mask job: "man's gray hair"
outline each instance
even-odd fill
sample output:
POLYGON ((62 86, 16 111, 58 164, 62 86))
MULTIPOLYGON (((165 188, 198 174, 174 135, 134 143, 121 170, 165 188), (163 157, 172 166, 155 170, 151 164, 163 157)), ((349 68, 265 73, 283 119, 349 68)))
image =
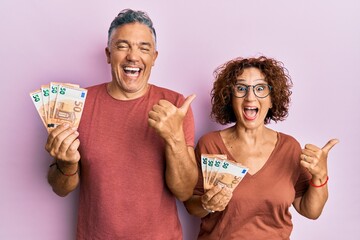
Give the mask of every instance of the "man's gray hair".
POLYGON ((153 23, 149 16, 145 12, 141 11, 135 11, 131 9, 123 9, 112 22, 109 28, 108 33, 108 47, 110 43, 110 37, 113 30, 123 25, 130 23, 136 23, 134 22, 140 23, 146 25, 150 29, 152 33, 154 38, 155 44, 156 46, 156 32, 153 26, 153 23))

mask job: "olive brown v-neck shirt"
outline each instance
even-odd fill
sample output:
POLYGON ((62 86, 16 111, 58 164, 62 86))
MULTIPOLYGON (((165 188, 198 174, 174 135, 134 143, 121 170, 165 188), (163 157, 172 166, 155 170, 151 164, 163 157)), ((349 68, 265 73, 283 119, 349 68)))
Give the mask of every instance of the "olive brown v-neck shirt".
MULTIPOLYGON (((306 191, 308 187, 308 183, 311 176, 307 170, 300 165, 301 146, 293 137, 282 133, 278 133, 278 140, 272 153, 267 161, 261 169, 253 175, 247 174, 233 192, 233 196, 225 210, 221 212, 210 213, 202 219, 199 235, 198 239, 205 240, 218 240, 222 239, 226 240, 237 239, 245 240, 264 239, 268 240, 277 239, 289 239, 293 227, 289 208, 296 197, 302 196, 306 191)), ((196 154, 199 171, 199 181, 193 194, 200 195, 204 194, 203 187, 201 165, 200 158, 202 154, 226 154, 228 159, 234 161, 234 159, 225 146, 219 131, 215 131, 205 135, 200 139, 196 148, 196 154)))

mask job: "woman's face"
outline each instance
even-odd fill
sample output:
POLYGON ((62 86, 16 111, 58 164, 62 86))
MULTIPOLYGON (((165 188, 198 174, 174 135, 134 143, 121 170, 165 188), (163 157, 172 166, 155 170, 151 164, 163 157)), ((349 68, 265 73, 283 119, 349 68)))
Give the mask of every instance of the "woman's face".
POLYGON ((254 67, 244 69, 243 73, 237 77, 237 80, 233 89, 234 92, 232 101, 235 114, 237 120, 237 124, 246 128, 247 129, 255 129, 264 126, 264 120, 266 116, 268 111, 272 106, 271 98, 269 93, 266 97, 260 98, 262 96, 265 96, 268 91, 267 82, 265 81, 265 77, 259 69, 254 67), (242 95, 238 92, 245 91, 247 86, 247 92, 245 96, 241 98, 234 95, 242 95), (254 87, 252 87, 256 85, 255 89, 259 97, 254 94, 254 87), (259 84, 266 84, 264 85, 257 85, 259 84))

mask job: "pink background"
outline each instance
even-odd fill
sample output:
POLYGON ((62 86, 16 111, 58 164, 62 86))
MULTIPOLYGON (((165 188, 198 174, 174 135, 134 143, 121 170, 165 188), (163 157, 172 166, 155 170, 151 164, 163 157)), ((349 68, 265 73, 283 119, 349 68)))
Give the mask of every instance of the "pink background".
MULTIPOLYGON (((53 193, 46 180, 46 173, 51 160, 43 148, 47 135, 28 94, 43 84, 53 81, 77 83, 84 87, 111 80, 104 53, 109 25, 119 10, 127 7, 147 11, 154 22, 158 35, 159 56, 150 81, 155 84, 177 90, 185 95, 196 93, 198 98, 192 104, 196 121, 196 139, 206 132, 221 127, 209 120, 210 102, 209 93, 212 86, 213 70, 219 65, 237 56, 258 56, 262 54, 282 60, 291 74, 294 84, 291 110, 288 119, 284 122, 270 125, 273 129, 293 135, 303 145, 310 142, 322 147, 330 138, 337 137, 342 141, 329 153, 329 185, 330 197, 322 215, 317 221, 307 220, 293 211, 294 230, 291 239, 360 239, 360 163, 359 159, 360 87, 359 69, 360 57, 360 4, 358 0, 280 1, 230 1, 201 0, 193 1, 126 1, 54 0, 48 1, 0 0, 0 18, 1 40, 0 49, 1 89, 0 198, 0 239, 58 240, 73 239, 76 223, 77 191, 66 198, 60 198, 53 193)), ((186 240, 194 239, 197 234, 199 221, 189 215, 179 202, 179 211, 186 240)))

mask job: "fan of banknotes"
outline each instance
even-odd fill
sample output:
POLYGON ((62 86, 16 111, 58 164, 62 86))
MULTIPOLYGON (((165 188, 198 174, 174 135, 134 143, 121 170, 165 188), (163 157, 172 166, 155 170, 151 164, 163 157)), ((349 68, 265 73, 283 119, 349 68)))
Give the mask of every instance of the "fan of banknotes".
POLYGON ((206 190, 210 189, 214 186, 219 185, 225 186, 233 191, 236 187, 241 181, 248 171, 248 168, 244 166, 239 163, 228 160, 226 155, 214 154, 201 154, 201 164, 203 176, 203 181, 204 189, 206 190))
POLYGON ((65 83, 52 82, 46 85, 42 85, 41 88, 31 92, 30 96, 41 118, 43 123, 49 133, 54 127, 55 127, 64 123, 67 123, 72 126, 78 127, 80 121, 84 106, 87 94, 87 90, 75 84, 65 83))

